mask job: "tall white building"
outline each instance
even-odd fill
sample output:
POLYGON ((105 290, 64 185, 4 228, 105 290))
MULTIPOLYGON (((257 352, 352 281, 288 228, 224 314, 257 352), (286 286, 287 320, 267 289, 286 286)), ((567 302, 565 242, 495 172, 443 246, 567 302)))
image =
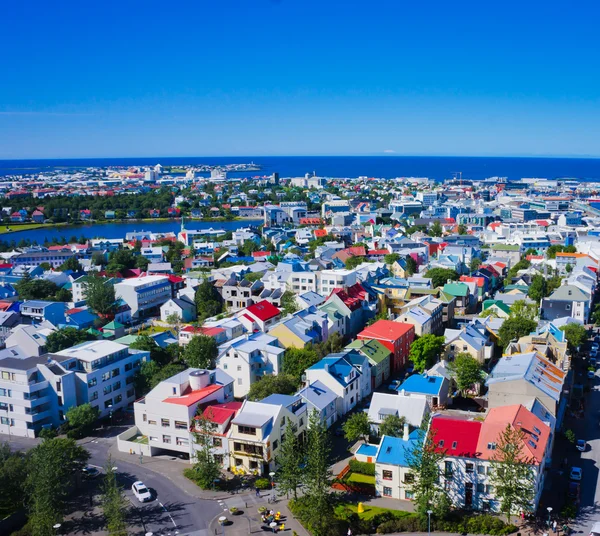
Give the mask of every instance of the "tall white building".
POLYGON ((167 276, 155 275, 128 279, 114 285, 117 298, 121 298, 130 306, 132 318, 139 319, 160 315, 160 306, 167 302, 172 296, 171 285, 167 276))

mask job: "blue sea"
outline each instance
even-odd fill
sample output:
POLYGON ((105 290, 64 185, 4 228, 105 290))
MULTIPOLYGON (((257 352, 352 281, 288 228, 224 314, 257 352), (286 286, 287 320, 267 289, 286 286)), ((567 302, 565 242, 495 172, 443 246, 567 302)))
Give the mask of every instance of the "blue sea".
POLYGON ((427 177, 440 181, 452 177, 455 172, 462 172, 463 179, 480 179, 497 176, 515 180, 522 178, 572 178, 587 181, 600 180, 600 158, 479 157, 389 156, 300 156, 278 157, 245 156, 235 157, 166 157, 70 159, 44 160, 0 160, 0 176, 38 173, 60 169, 73 170, 91 167, 123 166, 174 165, 221 165, 253 162, 262 168, 259 172, 236 173, 231 176, 249 176, 268 175, 278 171, 281 177, 293 177, 315 172, 319 176, 345 178, 363 176, 383 178, 408 177, 427 177))

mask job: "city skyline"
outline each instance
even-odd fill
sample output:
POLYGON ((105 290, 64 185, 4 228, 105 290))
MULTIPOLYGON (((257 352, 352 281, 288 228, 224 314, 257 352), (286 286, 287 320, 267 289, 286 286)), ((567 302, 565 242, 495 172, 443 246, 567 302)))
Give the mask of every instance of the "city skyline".
POLYGON ((106 2, 99 6, 67 2, 50 6, 38 2, 0 7, 7 24, 2 36, 4 82, 0 88, 0 159, 171 156, 303 155, 544 156, 599 157, 600 116, 597 65, 599 46, 592 38, 599 8, 588 1, 578 10, 565 10, 562 3, 503 4, 502 10, 467 2, 457 8, 437 1, 424 7, 385 2, 366 7, 360 2, 345 2, 343 6, 313 2, 230 2, 225 5, 181 4, 177 9, 148 1, 142 7, 106 2))

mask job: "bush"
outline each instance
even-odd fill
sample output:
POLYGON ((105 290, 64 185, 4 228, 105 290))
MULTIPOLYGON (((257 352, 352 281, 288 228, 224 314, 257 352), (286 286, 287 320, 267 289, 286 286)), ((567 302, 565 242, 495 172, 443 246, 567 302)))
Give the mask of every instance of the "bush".
POLYGON ((375 476, 375 463, 361 462, 355 459, 350 459, 349 466, 351 471, 357 473, 370 476, 375 476))
POLYGON ((259 478, 255 480, 254 484, 255 488, 257 488, 260 490, 264 490, 269 489, 271 488, 271 484, 268 478, 259 478))
POLYGON ((390 519, 380 524, 376 529, 377 534, 388 534, 398 532, 419 532, 427 530, 427 526, 423 527, 420 518, 416 515, 406 516, 406 517, 390 519))
POLYGON ((452 532, 479 534, 488 534, 494 536, 505 536, 516 531, 516 527, 512 525, 508 525, 498 518, 490 514, 473 515, 472 513, 465 515, 461 512, 453 512, 448 519, 434 522, 436 530, 440 530, 452 532))

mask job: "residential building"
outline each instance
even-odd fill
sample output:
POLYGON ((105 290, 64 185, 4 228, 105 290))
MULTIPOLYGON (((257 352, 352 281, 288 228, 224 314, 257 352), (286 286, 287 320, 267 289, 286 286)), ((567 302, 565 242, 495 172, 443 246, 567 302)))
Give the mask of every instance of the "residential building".
POLYGON ((127 279, 122 281, 114 285, 116 296, 126 302, 131 309, 132 318, 136 320, 158 315, 160 310, 160 306, 167 302, 172 297, 171 286, 168 276, 156 275, 127 279))
POLYGON ((397 374, 406 364, 408 357, 410 346, 414 340, 415 330, 413 325, 389 320, 378 320, 358 334, 357 338, 362 340, 369 339, 377 340, 392 352, 391 374, 397 374))

